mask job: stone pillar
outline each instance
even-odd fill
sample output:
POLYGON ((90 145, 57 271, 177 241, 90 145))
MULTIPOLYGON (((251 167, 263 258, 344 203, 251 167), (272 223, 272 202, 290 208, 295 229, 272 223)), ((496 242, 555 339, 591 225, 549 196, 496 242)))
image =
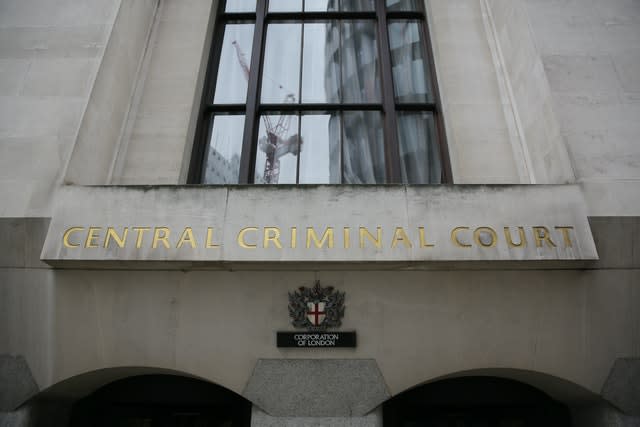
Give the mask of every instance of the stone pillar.
POLYGON ((39 389, 33 377, 27 362, 24 357, 5 354, 0 355, 0 413, 13 411, 19 406, 38 393, 39 389))
POLYGON ((602 389, 603 402, 591 406, 575 407, 571 408, 574 427, 640 427, 640 358, 621 358, 616 360, 602 389))
POLYGON ((0 427, 64 427, 69 425, 72 405, 71 402, 60 400, 34 400, 11 412, 0 413, 0 427))
POLYGON ((618 408, 625 414, 640 417, 640 358, 619 358, 615 362, 611 369, 608 377, 602 389, 602 397, 613 405, 618 408))
POLYGON ((264 359, 259 360, 243 393, 244 397, 253 402, 251 425, 257 427, 334 427, 382 427, 382 411, 381 406, 390 396, 376 362, 372 360, 348 359, 264 359))
POLYGON ((271 416, 253 405, 251 417, 251 427, 382 427, 382 411, 381 407, 364 416, 352 417, 277 417, 271 416))
POLYGON ((29 367, 24 357, 4 354, 0 356, 0 427, 59 427, 68 425, 71 406, 71 401, 43 399, 39 394, 39 389, 32 375, 29 367))
POLYGON ((27 407, 11 412, 0 412, 0 427, 29 427, 31 423, 31 411, 27 407))
POLYGON ((612 406, 605 403, 588 406, 571 407, 571 411, 573 427, 640 427, 640 417, 629 416, 622 413, 612 406))

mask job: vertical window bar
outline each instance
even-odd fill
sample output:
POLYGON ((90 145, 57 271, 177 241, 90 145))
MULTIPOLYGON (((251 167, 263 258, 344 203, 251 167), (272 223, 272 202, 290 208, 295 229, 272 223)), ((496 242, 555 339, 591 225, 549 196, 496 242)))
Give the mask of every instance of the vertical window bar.
POLYGON ((219 59, 213 52, 219 52, 222 47, 223 40, 226 23, 220 17, 224 12, 227 3, 223 1, 219 4, 216 16, 216 24, 214 33, 212 37, 209 53, 209 58, 218 58, 215 60, 208 59, 208 61, 204 84, 204 95, 201 100, 199 111, 200 116, 196 130, 194 141, 195 146, 192 150, 191 162, 187 179, 188 183, 202 183, 202 170, 204 163, 204 154, 206 150, 208 131, 210 125, 205 106, 208 104, 209 100, 213 98, 218 71, 219 59))
MULTIPOLYGON (((337 20, 339 40, 337 57, 338 63, 339 76, 338 99, 338 103, 344 103, 344 82, 343 73, 342 54, 341 50, 343 49, 343 29, 342 20, 337 20)), ((341 4, 338 6, 341 7, 341 4)))
POLYGON ((431 39, 430 28, 427 13, 425 9, 425 16, 422 22, 421 28, 425 42, 423 49, 426 49, 426 56, 430 74, 431 89, 433 94, 433 100, 435 104, 435 109, 434 116, 436 129, 437 141, 440 153, 442 169, 442 183, 453 184, 453 176, 451 166, 450 158, 444 125, 441 100, 440 96, 436 70, 434 61, 433 48, 431 39))
MULTIPOLYGON (((301 104, 302 92, 302 85, 303 76, 302 78, 304 59, 304 55, 303 48, 304 50, 305 30, 305 24, 303 20, 301 31, 300 57, 299 76, 299 80, 298 95, 297 104, 301 104)), ((297 131, 298 139, 298 150, 296 172, 296 184, 300 184, 300 168, 302 145, 303 142, 301 132, 302 116, 301 112, 298 112, 298 133, 297 131)), ((302 10, 305 10, 305 0, 303 0, 302 5, 302 10)))
POLYGON ((248 184, 253 182, 257 144, 257 140, 259 113, 259 105, 261 74, 261 59, 263 54, 266 29, 265 26, 265 21, 267 10, 267 0, 258 0, 256 7, 256 18, 250 67, 246 112, 246 118, 243 137, 243 141, 240 170, 239 184, 248 184))
POLYGON ((382 76, 382 91, 384 131, 384 143, 386 163, 386 183, 402 183, 400 165, 400 159, 397 132, 397 121, 395 111, 395 99, 392 72, 392 66, 390 56, 390 45, 387 27, 386 4, 385 0, 376 0, 376 8, 378 32, 380 65, 382 76))
POLYGON ((344 165, 343 152, 344 136, 343 138, 344 132, 344 127, 343 112, 336 113, 339 118, 339 143, 338 141, 339 150, 340 184, 343 184, 345 180, 344 177, 344 165))
MULTIPOLYGON (((342 21, 338 20, 338 21, 339 49, 337 57, 339 62, 338 67, 339 73, 338 102, 343 104, 343 75, 342 52, 339 52, 343 45, 342 21)), ((345 181, 344 176, 343 143, 344 145, 344 121, 342 111, 338 113, 339 119, 339 138, 340 180, 341 185, 345 181)), ((342 7, 341 1, 337 7, 340 11, 342 7)))

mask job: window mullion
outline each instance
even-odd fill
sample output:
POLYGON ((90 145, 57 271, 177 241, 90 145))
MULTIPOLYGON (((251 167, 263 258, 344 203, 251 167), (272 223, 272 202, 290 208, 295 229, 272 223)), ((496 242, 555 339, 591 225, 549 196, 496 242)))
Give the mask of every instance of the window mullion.
MULTIPOLYGON (((296 104, 302 104, 302 76, 304 64, 304 54, 305 32, 305 25, 303 20, 301 27, 301 33, 300 56, 300 62, 298 79, 298 98, 296 104)), ((296 160, 296 184, 300 184, 300 168, 301 160, 300 162, 301 152, 301 144, 303 143, 301 134, 302 124, 302 115, 300 111, 297 112, 298 120, 298 133, 297 131, 298 139, 298 146, 296 160)), ((303 12, 305 9, 305 0, 303 0, 303 12)))
POLYGON ((380 65, 381 66, 383 110, 385 151, 385 162, 387 178, 387 183, 402 183, 400 163, 399 147, 397 133, 397 121, 395 109, 395 99, 394 92, 389 38, 387 30, 387 26, 386 7, 385 0, 376 0, 376 8, 378 32, 380 65))
POLYGON ((259 117, 259 111, 261 79, 261 59, 263 54, 266 31, 265 25, 265 21, 267 10, 267 0, 258 0, 256 7, 256 19, 254 32, 252 53, 250 63, 250 68, 246 109, 246 117, 243 138, 242 153, 240 163, 240 169, 239 184, 248 184, 253 182, 255 159, 257 147, 257 137, 259 117))
MULTIPOLYGON (((191 184, 202 182, 202 171, 205 160, 205 156, 206 146, 208 142, 208 131, 210 127, 210 115, 208 109, 210 103, 214 96, 215 82, 217 78, 218 68, 220 57, 213 55, 213 52, 219 52, 221 48, 224 35, 225 22, 218 19, 216 23, 216 30, 209 49, 209 57, 203 89, 203 94, 200 105, 199 114, 199 121, 196 130, 194 142, 194 147, 192 151, 191 163, 188 174, 187 182, 191 184), (210 60, 214 58, 217 60, 210 60)), ((218 14, 221 14, 224 9, 224 5, 219 5, 218 14)))

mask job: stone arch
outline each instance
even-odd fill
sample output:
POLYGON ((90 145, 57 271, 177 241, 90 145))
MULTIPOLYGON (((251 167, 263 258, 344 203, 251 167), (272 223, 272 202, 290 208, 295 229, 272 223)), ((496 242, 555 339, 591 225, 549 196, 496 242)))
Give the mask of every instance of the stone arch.
POLYGON ((533 387, 547 394, 553 399, 563 403, 571 405, 590 404, 601 400, 600 396, 580 385, 565 379, 549 374, 537 371, 511 368, 480 368, 476 369, 460 371, 417 382, 411 386, 395 394, 398 395, 409 391, 421 386, 443 380, 456 378, 476 376, 477 377, 493 377, 516 381, 533 387))
POLYGON ((593 407, 604 403, 600 396, 573 382, 551 375, 534 371, 517 369, 495 368, 493 369, 477 369, 457 372, 418 382, 396 394, 383 404, 384 424, 387 427, 402 425, 411 417, 418 418, 423 417, 422 421, 433 420, 450 420, 446 417, 469 421, 477 416, 479 421, 494 422, 517 422, 530 423, 522 425, 546 425, 556 427, 566 427, 572 425, 575 408, 593 407))
POLYGON ((249 425, 252 403, 242 396, 224 386, 188 373, 170 369, 147 367, 118 367, 90 371, 63 380, 40 392, 23 406, 28 409, 29 426, 47 426, 51 425, 70 426, 98 425, 91 421, 106 417, 113 420, 112 424, 119 425, 116 420, 120 417, 143 419, 174 417, 226 417, 234 421, 228 425, 244 427, 249 425))

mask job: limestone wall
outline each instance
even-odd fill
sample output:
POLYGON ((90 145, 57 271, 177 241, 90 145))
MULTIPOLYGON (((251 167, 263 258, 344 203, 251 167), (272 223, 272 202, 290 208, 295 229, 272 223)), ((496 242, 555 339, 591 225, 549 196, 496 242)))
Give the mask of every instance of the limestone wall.
POLYGON ((3 201, 0 205, 0 217, 46 216, 56 188, 60 183, 86 107, 120 1, 114 0, 10 0, 0 2, 0 192, 3 201))
POLYGON ((526 0, 527 10, 536 45, 540 53, 554 98, 555 109, 577 178, 583 183, 594 215, 631 215, 638 212, 637 190, 640 177, 640 146, 637 139, 640 134, 640 23, 640 5, 637 1, 619 0, 600 1, 596 0, 548 1, 526 0))

